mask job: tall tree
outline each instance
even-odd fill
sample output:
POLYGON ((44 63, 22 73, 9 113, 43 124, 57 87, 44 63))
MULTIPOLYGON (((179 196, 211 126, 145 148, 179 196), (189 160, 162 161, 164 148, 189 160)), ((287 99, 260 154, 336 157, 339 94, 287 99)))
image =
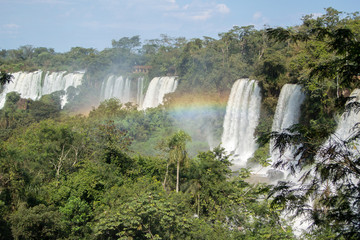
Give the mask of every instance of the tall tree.
POLYGON ((179 192, 180 170, 180 165, 186 161, 188 157, 186 149, 186 145, 187 141, 191 141, 191 137, 186 133, 182 130, 180 130, 174 134, 166 141, 165 145, 169 154, 169 161, 167 167, 164 183, 164 187, 165 189, 166 179, 168 174, 168 170, 169 164, 174 163, 176 163, 177 167, 176 182, 176 192, 179 192))

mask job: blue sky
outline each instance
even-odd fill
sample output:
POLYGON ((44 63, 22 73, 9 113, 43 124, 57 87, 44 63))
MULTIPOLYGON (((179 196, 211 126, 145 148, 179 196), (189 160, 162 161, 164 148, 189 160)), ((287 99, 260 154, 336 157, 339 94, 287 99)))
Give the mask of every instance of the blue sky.
POLYGON ((35 47, 46 47, 53 48, 58 52, 69 51, 72 46, 91 47, 100 50, 111 46, 111 40, 140 35, 142 41, 149 39, 159 38, 161 34, 166 34, 172 37, 185 37, 189 39, 197 37, 207 36, 216 38, 219 33, 228 31, 235 25, 241 26, 254 25, 258 28, 263 28, 265 24, 272 27, 281 26, 285 27, 300 24, 302 16, 309 14, 319 15, 324 13, 326 7, 332 7, 340 11, 352 13, 360 10, 360 0, 220 0, 0 0, 1 11, 0 20, 0 49, 15 49, 20 46, 29 44, 35 47))

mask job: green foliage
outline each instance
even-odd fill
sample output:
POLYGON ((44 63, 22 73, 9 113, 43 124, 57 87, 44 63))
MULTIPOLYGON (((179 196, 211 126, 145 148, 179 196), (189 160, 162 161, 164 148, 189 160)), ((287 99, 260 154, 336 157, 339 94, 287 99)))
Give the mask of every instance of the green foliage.
POLYGON ((118 98, 112 98, 103 101, 100 104, 97 108, 92 110, 89 114, 89 117, 92 118, 99 120, 99 119, 103 120, 104 119, 115 119, 113 118, 120 119, 124 119, 128 113, 129 114, 131 112, 136 110, 134 106, 128 105, 123 105, 118 98))
POLYGON ((270 155, 269 147, 269 143, 268 143, 263 146, 259 147, 255 152, 253 157, 248 160, 248 165, 250 165, 250 166, 255 163, 255 164, 259 164, 266 167, 270 165, 269 161, 270 155))
POLYGON ((97 239, 111 238, 128 239, 136 238, 147 239, 170 239, 179 237, 183 227, 186 226, 186 220, 183 216, 183 212, 186 208, 181 202, 178 195, 177 198, 167 197, 163 191, 159 182, 154 182, 149 179, 139 179, 139 181, 130 186, 124 186, 119 189, 114 188, 111 192, 112 195, 104 198, 108 203, 102 207, 102 212, 96 217, 95 234, 97 239))
POLYGON ((97 143, 100 144, 100 148, 101 149, 100 155, 107 164, 112 164, 118 168, 121 173, 125 173, 130 170, 133 164, 133 161, 126 153, 129 149, 131 142, 131 138, 128 136, 126 131, 121 130, 115 126, 113 122, 110 121, 103 125, 99 125, 99 131, 97 135, 97 143))
POLYGON ((60 94, 52 93, 54 94, 48 95, 43 95, 39 101, 33 101, 29 106, 29 110, 30 114, 36 121, 40 121, 40 120, 49 118, 56 117, 58 116, 61 109, 60 96, 60 94))
POLYGON ((90 112, 89 117, 94 123, 102 125, 108 121, 112 121, 112 124, 122 131, 127 132, 127 136, 134 142, 129 148, 135 152, 147 155, 155 155, 158 153, 155 148, 158 142, 165 136, 170 135, 173 120, 170 118, 169 113, 161 108, 156 108, 148 109, 146 112, 142 111, 137 111, 134 106, 127 104, 123 105, 116 99, 110 99, 100 103, 98 108, 90 112))
POLYGON ((13 78, 13 76, 12 75, 7 73, 3 71, 0 71, 0 86, 2 86, 6 84, 11 82, 13 78))
MULTIPOLYGON (((11 237, 31 239, 41 238, 94 239, 120 238, 181 239, 207 239, 215 236, 219 239, 236 239, 250 235, 250 231, 240 231, 233 225, 241 218, 243 224, 252 224, 254 218, 265 221, 257 216, 263 211, 254 211, 260 206, 255 199, 265 192, 249 186, 243 179, 250 175, 242 172, 241 177, 230 180, 231 173, 229 157, 219 148, 199 154, 195 159, 186 159, 186 143, 190 137, 182 130, 165 139, 167 153, 174 163, 170 163, 166 157, 145 157, 140 155, 135 157, 126 155, 129 146, 125 132, 116 127, 115 122, 97 122, 97 114, 89 117, 64 117, 56 121, 49 119, 35 123, 22 129, 22 134, 12 136, 6 143, 0 154, 1 184, 0 200, 5 204, 1 207, 5 217, 3 218, 5 229, 12 229, 11 237), (169 170, 168 186, 175 189, 175 173, 180 162, 181 172, 178 176, 180 185, 178 192, 164 190, 163 180, 169 170), (234 212, 238 213, 245 212, 239 206, 246 209, 252 205, 254 209, 246 216, 237 216, 234 212), (109 152, 114 153, 108 162, 104 161, 109 152), (26 213, 26 223, 19 217, 26 213), (246 199, 252 199, 249 206, 246 199), (18 204, 25 201, 28 205, 18 204), (231 216, 231 220, 226 220, 227 216, 231 216)), ((277 222, 272 220, 276 225, 254 225, 252 232, 254 238, 264 236, 277 236, 280 231, 267 229, 277 229, 277 222)), ((122 112, 116 108, 115 115, 109 114, 113 118, 126 119, 131 112, 122 112)), ((269 209, 265 203, 261 203, 262 208, 269 209)), ((157 116, 160 112, 149 113, 157 116)))
POLYGON ((191 141, 191 137, 186 133, 182 130, 179 130, 179 131, 175 133, 171 136, 163 143, 162 142, 161 146, 168 154, 168 159, 167 170, 165 176, 164 182, 163 183, 164 189, 166 189, 166 185, 169 166, 171 164, 175 164, 175 162, 177 167, 176 178, 176 192, 179 192, 180 176, 180 166, 181 164, 185 164, 188 159, 188 155, 186 149, 186 143, 187 141, 191 141))
POLYGON ((89 226, 86 225, 89 221, 91 218, 92 211, 89 205, 86 201, 82 200, 78 197, 73 197, 73 196, 69 198, 67 202, 64 206, 59 208, 60 213, 64 216, 67 222, 71 227, 71 231, 70 236, 75 239, 75 238, 80 237, 84 237, 91 231, 89 227, 89 226))
POLYGON ((63 222, 60 214, 55 208, 46 206, 42 204, 34 207, 28 208, 23 205, 11 216, 12 232, 14 238, 17 239, 57 239, 62 238, 65 234, 65 226, 63 222))
POLYGON ((258 60, 262 59, 266 46, 266 41, 265 36, 262 31, 258 31, 254 30, 253 26, 241 27, 236 26, 228 32, 219 34, 220 39, 216 40, 205 36, 204 39, 193 39, 186 44, 182 53, 178 64, 179 74, 182 83, 179 87, 187 92, 191 89, 214 93, 220 91, 225 91, 229 90, 236 79, 243 77, 249 77, 253 72, 253 67, 258 60))
POLYGON ((112 47, 115 48, 128 49, 130 52, 133 48, 138 47, 141 45, 140 38, 138 35, 130 38, 126 37, 124 37, 117 41, 116 40, 112 40, 112 47))

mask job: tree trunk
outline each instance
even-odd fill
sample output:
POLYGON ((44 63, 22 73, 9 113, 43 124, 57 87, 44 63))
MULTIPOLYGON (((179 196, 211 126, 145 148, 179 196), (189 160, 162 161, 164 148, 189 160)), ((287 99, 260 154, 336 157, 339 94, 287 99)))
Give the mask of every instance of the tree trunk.
POLYGON ((168 174, 169 162, 167 164, 166 171, 164 179, 163 184, 162 184, 165 191, 166 191, 166 182, 168 174))
POLYGON ((197 199, 197 214, 199 218, 200 216, 200 195, 198 192, 197 199))
POLYGON ((180 159, 178 159, 177 164, 177 177, 176 188, 176 192, 179 192, 179 179, 180 165, 180 159))

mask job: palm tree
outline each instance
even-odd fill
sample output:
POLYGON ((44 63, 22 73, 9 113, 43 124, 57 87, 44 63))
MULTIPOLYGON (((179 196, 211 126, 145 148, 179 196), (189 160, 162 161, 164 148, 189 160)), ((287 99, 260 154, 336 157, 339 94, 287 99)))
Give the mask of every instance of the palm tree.
POLYGON ((163 185, 165 187, 167 177, 168 173, 168 168, 171 163, 176 163, 177 165, 176 189, 176 192, 180 192, 179 191, 180 167, 181 163, 185 162, 188 158, 187 152, 186 149, 186 143, 187 141, 191 141, 191 137, 186 133, 182 130, 179 130, 179 131, 172 135, 165 144, 168 150, 169 154, 169 160, 163 185))
POLYGON ((13 77, 12 75, 2 71, 0 71, 0 84, 1 86, 11 82, 13 77))

